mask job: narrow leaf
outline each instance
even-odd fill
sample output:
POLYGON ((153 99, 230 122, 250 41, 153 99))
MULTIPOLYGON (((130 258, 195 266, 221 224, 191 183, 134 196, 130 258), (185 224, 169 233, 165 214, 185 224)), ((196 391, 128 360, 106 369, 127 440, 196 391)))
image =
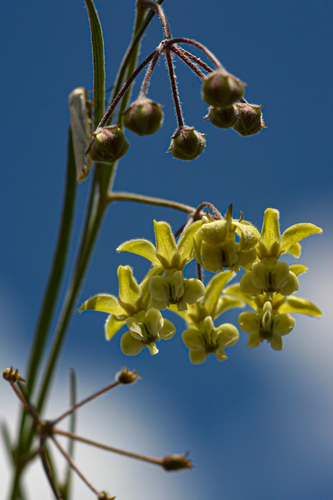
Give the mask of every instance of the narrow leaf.
POLYGON ((303 273, 307 271, 307 267, 304 265, 298 264, 294 264, 289 266, 289 270, 293 272, 296 276, 298 276, 303 273))
POLYGON ((235 284, 233 285, 228 286, 230 287, 225 288, 224 292, 232 295, 239 298, 249 305, 254 311, 258 311, 258 307, 256 303, 256 301, 246 294, 243 293, 240 288, 239 284, 235 284))
POLYGON ((243 308, 244 304, 243 300, 241 300, 230 295, 224 294, 218 299, 218 301, 215 310, 213 313, 212 318, 215 319, 223 313, 228 310, 234 308, 243 308))

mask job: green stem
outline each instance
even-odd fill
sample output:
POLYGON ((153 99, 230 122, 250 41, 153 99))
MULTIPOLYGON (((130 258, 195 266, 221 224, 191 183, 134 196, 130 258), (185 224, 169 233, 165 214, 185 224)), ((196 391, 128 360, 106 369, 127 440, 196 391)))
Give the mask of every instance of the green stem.
POLYGON ((195 208, 178 202, 152 197, 132 193, 120 192, 111 192, 108 197, 109 203, 120 201, 129 201, 151 205, 159 206, 177 210, 184 212, 188 214, 192 214, 195 212, 195 208))

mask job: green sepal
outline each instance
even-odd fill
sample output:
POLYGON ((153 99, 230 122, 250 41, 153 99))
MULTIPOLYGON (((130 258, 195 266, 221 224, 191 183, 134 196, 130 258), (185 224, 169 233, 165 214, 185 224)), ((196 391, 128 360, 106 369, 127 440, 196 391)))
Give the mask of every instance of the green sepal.
POLYGON ((104 312, 110 314, 117 316, 121 316, 126 315, 126 311, 122 308, 118 301, 118 300, 115 296, 106 294, 97 294, 84 302, 77 310, 80 312, 87 310, 104 312))
POLYGON ((261 234, 258 253, 261 259, 265 257, 274 257, 278 258, 280 254, 280 240, 279 217, 279 213, 277 209, 267 208, 264 214, 264 219, 261 234))
POLYGON ((163 267, 167 266, 168 267, 179 267, 173 264, 174 257, 178 255, 176 242, 170 225, 163 221, 157 222, 159 221, 154 220, 154 227, 156 243, 156 250, 161 262, 163 261, 163 267))
POLYGON ((310 235, 322 232, 322 229, 315 225, 310 223, 299 223, 289 227, 289 228, 284 231, 281 237, 280 253, 285 253, 296 243, 300 241, 310 235))
POLYGON ((299 313, 317 317, 320 317, 322 314, 319 308, 309 300, 302 298, 293 296, 289 296, 283 304, 279 308, 279 313, 299 313))
POLYGON ((154 245, 150 241, 143 239, 136 239, 134 240, 130 240, 122 244, 116 249, 118 252, 123 251, 127 251, 141 256, 149 260, 156 265, 161 266, 161 262, 159 260, 156 255, 156 249, 154 245))
POLYGON ((126 322, 126 320, 120 319, 112 315, 110 315, 107 319, 105 323, 105 334, 106 340, 110 340, 117 332, 126 322))
POLYGON ((232 223, 236 228, 236 232, 240 237, 240 246, 241 250, 249 250, 253 248, 258 242, 260 238, 260 234, 258 230, 250 223, 246 221, 240 221, 233 220, 232 223))
POLYGON ((298 264, 292 264, 294 265, 289 265, 289 271, 293 272, 296 276, 298 276, 303 273, 307 271, 308 268, 304 265, 298 264))

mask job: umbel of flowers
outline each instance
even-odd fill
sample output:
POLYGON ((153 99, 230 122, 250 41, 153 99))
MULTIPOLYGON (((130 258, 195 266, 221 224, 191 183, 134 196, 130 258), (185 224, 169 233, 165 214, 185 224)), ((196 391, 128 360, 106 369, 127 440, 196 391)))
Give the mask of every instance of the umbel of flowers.
POLYGON ((162 316, 160 311, 167 308, 182 318, 188 327, 182 332, 182 339, 189 351, 189 359, 194 364, 202 364, 211 353, 220 361, 227 360, 225 349, 238 342, 239 334, 237 328, 229 322, 215 326, 216 319, 227 310, 248 304, 253 310, 240 313, 238 323, 240 329, 249 335, 247 345, 252 348, 257 347, 264 341, 268 342, 274 350, 282 350, 282 338, 293 330, 296 320, 288 313, 300 313, 319 317, 322 312, 310 301, 293 295, 299 288, 298 276, 308 269, 304 265, 287 263, 279 260, 282 255, 288 253, 296 257, 300 257, 301 249, 299 241, 310 235, 321 232, 321 228, 309 223, 295 224, 280 234, 278 210, 269 208, 265 212, 261 233, 249 222, 244 220, 243 214, 238 220, 232 218, 232 205, 223 218, 214 207, 214 215, 200 215, 200 219, 187 224, 177 242, 168 223, 154 221, 154 227, 156 244, 144 239, 129 240, 118 247, 117 251, 126 251, 145 257, 153 265, 139 286, 129 266, 118 267, 119 296, 100 294, 88 299, 78 310, 98 310, 109 314, 105 327, 106 338, 110 339, 125 323, 128 329, 121 338, 121 348, 124 354, 136 355, 146 346, 152 355, 157 353, 156 342, 173 338, 176 330, 173 324, 162 316), (201 278, 184 278, 184 267, 194 259, 197 263, 197 267, 215 273, 205 288, 201 278), (241 268, 246 270, 239 283, 226 286, 241 268))

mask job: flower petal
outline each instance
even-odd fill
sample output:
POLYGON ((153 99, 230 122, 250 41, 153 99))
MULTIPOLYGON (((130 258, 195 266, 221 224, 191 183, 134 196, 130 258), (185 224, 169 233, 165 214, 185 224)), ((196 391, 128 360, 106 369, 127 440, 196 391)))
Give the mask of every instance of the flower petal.
POLYGON ((164 320, 159 310, 154 308, 149 308, 146 314, 145 323, 147 329, 150 335, 151 334, 155 335, 162 330, 164 320))
POLYGON ((185 265, 193 259, 193 239, 195 235, 202 225, 203 220, 193 222, 186 230, 179 240, 177 247, 182 269, 186 266, 185 265))
POLYGON ((92 310, 97 311, 104 312, 118 316, 122 316, 127 315, 126 311, 122 308, 118 301, 116 297, 112 295, 103 294, 99 294, 90 298, 83 303, 78 309, 79 313, 85 310, 92 310))
POLYGON ((121 320, 116 317, 112 315, 110 315, 107 319, 105 323, 105 334, 106 340, 110 340, 115 334, 126 322, 125 320, 121 320))
POLYGON ((254 333, 254 334, 249 335, 247 342, 247 346, 250 348, 255 348, 259 346, 261 342, 259 335, 254 333))
POLYGON ((156 249, 154 245, 150 241, 143 239, 136 239, 134 240, 130 240, 122 244, 116 249, 118 252, 123 251, 127 251, 141 256, 151 261, 155 265, 159 266, 161 265, 156 255, 156 249))
POLYGON ((249 311, 248 311, 241 313, 238 318, 238 323, 240 328, 246 333, 251 334, 256 334, 256 336, 259 332, 260 324, 259 316, 253 312, 249 311))
POLYGON ((205 352, 201 351, 190 350, 189 353, 189 358, 191 363, 194 364, 201 364, 205 362, 208 356, 205 352))
POLYGON ((182 339, 186 347, 187 347, 192 350, 205 350, 205 343, 202 335, 198 330, 191 328, 183 331, 182 335, 182 339))
POLYGON ((279 217, 279 212, 275 209, 269 208, 265 210, 263 223, 258 251, 260 258, 269 257, 274 257, 278 258, 280 251, 280 240, 279 217))
POLYGON ((135 278, 134 279, 132 268, 129 266, 119 266, 117 271, 119 284, 119 298, 122 303, 127 304, 131 306, 135 306, 137 302, 140 298, 141 294, 139 286, 135 278))
POLYGON ((174 335, 176 331, 176 329, 173 323, 170 321, 164 318, 164 323, 162 328, 159 332, 160 338, 166 340, 167 340, 171 339, 174 335))
POLYGON ((134 339, 129 331, 126 331, 121 338, 120 346, 123 353, 123 354, 127 355, 132 356, 139 354, 145 346, 142 342, 135 339, 134 339))
POLYGON ((170 264, 177 253, 177 248, 174 236, 170 225, 164 221, 158 222, 154 220, 154 228, 156 241, 156 245, 157 253, 170 264))
POLYGON ((279 312, 290 313, 299 313, 306 314, 312 316, 320 317, 322 314, 319 308, 309 300, 303 298, 290 296, 286 300, 279 308, 279 312))
POLYGON ((200 305, 206 309, 207 315, 212 316, 223 289, 230 280, 234 277, 236 273, 229 271, 224 271, 215 275, 210 281, 206 287, 204 296, 200 305))
POLYGON ((322 229, 310 223, 300 223, 292 226, 283 232, 281 239, 281 243, 280 252, 283 253, 287 252, 294 244, 300 241, 310 235, 322 232, 322 229))
POLYGON ((219 347, 228 347, 232 346, 237 343, 237 342, 239 338, 239 333, 236 327, 233 325, 229 323, 224 323, 226 324, 220 325, 217 329, 218 337, 218 341, 219 347))
POLYGON ((282 350, 283 345, 283 341, 280 335, 273 335, 272 339, 269 342, 272 348, 273 349, 278 351, 282 350))

